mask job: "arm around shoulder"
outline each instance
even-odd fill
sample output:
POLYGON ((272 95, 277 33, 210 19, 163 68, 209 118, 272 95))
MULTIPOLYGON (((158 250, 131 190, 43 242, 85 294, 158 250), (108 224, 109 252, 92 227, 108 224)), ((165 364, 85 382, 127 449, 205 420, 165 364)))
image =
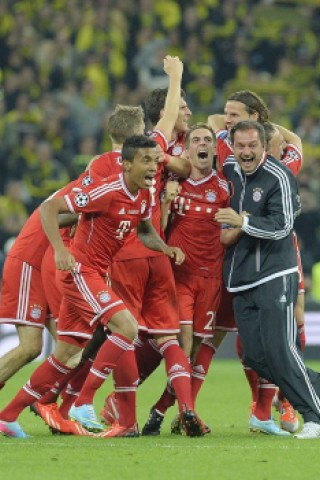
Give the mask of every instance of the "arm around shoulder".
POLYGON ((215 133, 216 133, 220 130, 224 130, 226 128, 225 124, 224 115, 222 114, 213 114, 208 117, 208 122, 207 120, 208 125, 212 128, 215 133))

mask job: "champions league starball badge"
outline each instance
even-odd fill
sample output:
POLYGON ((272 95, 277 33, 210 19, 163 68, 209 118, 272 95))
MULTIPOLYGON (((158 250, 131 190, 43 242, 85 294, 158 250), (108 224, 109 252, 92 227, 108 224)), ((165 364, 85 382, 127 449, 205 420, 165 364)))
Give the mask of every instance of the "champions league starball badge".
POLYGON ((92 184, 93 182, 92 176, 91 178, 90 175, 88 175, 84 177, 82 181, 82 185, 84 186, 88 186, 92 184))
POLYGON ((88 204, 89 200, 89 199, 88 195, 82 192, 78 194, 75 197, 74 201, 77 206, 81 208, 86 206, 88 204))

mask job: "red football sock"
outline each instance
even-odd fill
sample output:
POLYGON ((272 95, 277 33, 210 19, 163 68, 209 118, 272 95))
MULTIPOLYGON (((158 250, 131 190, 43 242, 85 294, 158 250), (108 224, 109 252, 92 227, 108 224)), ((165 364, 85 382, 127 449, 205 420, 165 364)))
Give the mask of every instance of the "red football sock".
MULTIPOLYGON (((75 406, 80 406, 84 404, 92 404, 95 393, 106 379, 115 367, 120 357, 132 344, 130 340, 122 335, 118 334, 111 334, 100 348, 93 364, 82 388, 78 398, 75 402, 75 406)), ((132 365, 127 365, 127 369, 132 369, 132 365)))
POLYGON ((52 388, 55 383, 60 384, 66 374, 67 376, 72 369, 60 363, 52 354, 48 359, 41 364, 34 372, 29 380, 18 393, 14 398, 0 413, 0 417, 2 420, 10 422, 15 421, 24 408, 25 408, 41 398, 46 392, 52 388))
POLYGON ((168 382, 159 400, 158 401, 152 408, 165 415, 167 409, 174 405, 176 399, 175 392, 168 382))
POLYGON ((208 372, 212 359, 216 352, 215 348, 211 343, 204 340, 200 345, 200 346, 193 364, 192 367, 191 378, 191 382, 192 394, 193 402, 195 403, 198 394, 202 386, 208 372))
POLYGON ((127 427, 131 427, 137 422, 136 415, 136 392, 139 381, 137 365, 136 366, 135 351, 133 347, 124 352, 121 356, 114 371, 114 377, 116 398, 118 403, 119 420, 119 424, 127 427), (130 364, 130 370, 128 367, 130 364))
POLYGON ((155 340, 149 339, 141 346, 135 344, 135 352, 137 365, 139 373, 140 383, 142 383, 145 379, 149 377, 152 372, 158 367, 162 359, 162 356, 155 340))
POLYGON ((64 388, 66 386, 68 381, 82 368, 83 364, 81 362, 78 366, 71 370, 68 374, 64 376, 63 380, 62 381, 61 380, 59 385, 54 385, 54 387, 49 390, 45 395, 43 395, 39 401, 39 403, 44 404, 48 404, 53 403, 57 401, 59 395, 64 388))
POLYGON ((93 363, 93 359, 89 359, 81 364, 81 368, 77 368, 77 372, 74 372, 74 375, 71 376, 67 384, 61 393, 62 402, 59 408, 60 413, 64 418, 68 419, 68 414, 70 409, 72 405, 76 400, 89 372, 91 367, 93 363))
POLYGON ((279 389, 278 393, 277 394, 279 401, 282 402, 285 400, 285 397, 281 390, 279 389))
POLYGON ((252 402, 257 402, 259 392, 260 378, 258 374, 252 369, 244 364, 242 358, 242 344, 241 339, 239 335, 237 335, 236 344, 236 348, 238 356, 242 364, 244 373, 245 374, 251 390, 252 400, 252 402))
POLYGON ((166 370, 169 381, 173 388, 179 405, 179 410, 180 412, 186 409, 194 409, 191 392, 190 370, 190 366, 187 358, 184 352, 179 345, 177 339, 168 339, 159 346, 159 349, 165 361, 166 370))
POLYGON ((254 413, 254 414, 258 419, 263 421, 268 420, 271 418, 272 401, 277 390, 276 386, 268 381, 264 379, 260 378, 259 392, 254 413))

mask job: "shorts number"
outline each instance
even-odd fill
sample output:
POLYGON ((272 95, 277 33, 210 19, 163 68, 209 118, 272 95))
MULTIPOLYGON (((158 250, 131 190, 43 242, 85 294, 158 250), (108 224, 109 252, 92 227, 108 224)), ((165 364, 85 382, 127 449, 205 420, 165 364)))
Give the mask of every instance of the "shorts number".
POLYGON ((213 329, 214 324, 216 316, 216 312, 212 311, 208 311, 207 314, 208 318, 209 316, 209 321, 207 323, 204 327, 204 330, 207 330, 212 331, 213 329))

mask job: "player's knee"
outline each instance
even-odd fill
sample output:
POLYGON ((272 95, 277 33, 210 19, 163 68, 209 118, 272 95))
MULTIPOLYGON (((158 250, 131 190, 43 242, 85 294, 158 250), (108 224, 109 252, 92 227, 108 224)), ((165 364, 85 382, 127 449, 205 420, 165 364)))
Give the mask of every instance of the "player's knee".
POLYGON ((76 368, 79 364, 81 360, 82 356, 83 350, 79 350, 78 352, 70 356, 70 357, 66 363, 66 365, 67 367, 72 369, 76 368))
POLYGON ((133 316, 128 310, 125 315, 125 321, 122 322, 121 326, 122 334, 129 339, 133 341, 136 337, 138 334, 138 326, 137 322, 133 316))
POLYGON ((138 324, 134 317, 130 314, 128 319, 124 326, 125 330, 124 335, 132 340, 134 340, 138 334, 138 324))
POLYGON ((109 329, 114 333, 118 333, 133 341, 138 333, 138 326, 137 322, 131 313, 127 310, 123 310, 113 316, 110 320, 108 324, 109 329))
POLYGON ((41 354, 42 348, 42 343, 38 343, 34 344, 26 345, 21 345, 22 355, 20 356, 23 356, 26 362, 30 362, 35 359, 41 354))

